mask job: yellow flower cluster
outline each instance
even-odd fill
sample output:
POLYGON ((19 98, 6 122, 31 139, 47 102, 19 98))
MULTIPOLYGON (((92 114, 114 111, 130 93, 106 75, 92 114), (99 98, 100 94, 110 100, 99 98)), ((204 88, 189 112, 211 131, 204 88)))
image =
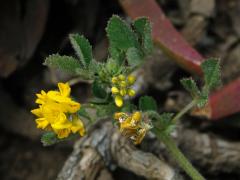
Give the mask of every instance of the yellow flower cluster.
POLYGON ((37 98, 35 103, 39 104, 39 108, 30 111, 39 118, 36 119, 37 127, 38 128, 55 132, 60 139, 68 137, 72 133, 79 133, 82 137, 85 133, 85 129, 82 121, 78 118, 77 112, 80 108, 80 104, 72 100, 70 96, 71 89, 68 83, 58 83, 59 91, 50 91, 46 92, 42 90, 40 94, 36 94, 37 98))
POLYGON ((123 75, 118 75, 120 76, 114 77, 112 79, 112 86, 111 91, 114 96, 115 100, 115 104, 119 107, 122 107, 123 103, 123 99, 125 96, 129 96, 131 97, 135 96, 136 93, 135 92, 131 87, 134 83, 136 79, 135 76, 131 75, 130 75, 127 77, 123 75))
POLYGON ((114 119, 118 121, 119 123, 120 132, 124 135, 128 137, 132 140, 133 140, 135 144, 140 144, 147 132, 151 127, 149 124, 144 122, 143 119, 141 112, 137 111, 132 114, 129 114, 121 112, 115 113, 114 118, 114 119))

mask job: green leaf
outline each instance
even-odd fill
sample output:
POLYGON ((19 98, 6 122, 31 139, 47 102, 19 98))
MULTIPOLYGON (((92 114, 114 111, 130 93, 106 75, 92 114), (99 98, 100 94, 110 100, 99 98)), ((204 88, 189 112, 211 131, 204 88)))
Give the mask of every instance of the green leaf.
POLYGON ((77 112, 79 116, 83 117, 91 121, 92 121, 92 119, 89 115, 85 108, 83 107, 81 107, 78 112, 77 112))
POLYGON ((152 97, 148 96, 144 96, 140 98, 139 101, 139 109, 143 111, 151 111, 151 110, 153 111, 157 111, 157 104, 156 102, 152 97))
POLYGON ((120 70, 120 66, 119 65, 113 58, 108 58, 110 59, 107 59, 106 67, 108 71, 111 75, 115 75, 120 70))
POLYGON ((89 72, 93 74, 93 75, 98 72, 99 68, 99 63, 95 60, 93 59, 90 63, 88 68, 89 72))
POLYGON ((139 46, 136 35, 134 33, 131 29, 129 25, 125 22, 118 16, 115 15, 111 17, 106 28, 107 35, 109 40, 111 49, 116 53, 116 51, 119 51, 126 50, 131 47, 135 47, 138 48, 139 46))
POLYGON ((52 68, 55 68, 60 70, 66 73, 72 74, 75 75, 77 69, 81 69, 81 65, 78 60, 72 57, 66 56, 61 56, 58 54, 54 54, 49 56, 45 59, 44 65, 46 65, 52 68))
POLYGON ((191 78, 185 78, 180 81, 184 88, 189 92, 190 92, 190 93, 193 98, 199 97, 200 95, 200 91, 196 84, 196 82, 191 78))
POLYGON ((164 113, 159 115, 159 119, 158 120, 154 122, 155 127, 159 129, 161 131, 165 133, 169 134, 174 130, 175 126, 175 125, 172 121, 173 115, 175 114, 171 113, 164 113))
POLYGON ((202 91, 200 95, 197 99, 197 107, 202 108, 203 107, 207 104, 208 100, 208 92, 206 91, 202 91))
POLYGON ((77 75, 86 80, 90 80, 93 79, 92 74, 93 73, 91 73, 87 70, 86 69, 82 69, 78 68, 77 70, 76 68, 76 75, 77 75))
POLYGON ((143 56, 142 56, 140 51, 137 49, 133 47, 131 49, 130 47, 127 51, 126 55, 128 63, 130 66, 135 67, 139 65, 143 62, 143 56))
POLYGON ((92 47, 87 39, 83 36, 81 36, 77 34, 70 34, 70 41, 75 51, 81 62, 85 68, 89 68, 88 67, 93 58, 92 53, 92 47))
POLYGON ((145 54, 150 54, 152 52, 153 48, 153 44, 151 34, 151 25, 149 20, 145 17, 141 17, 134 21, 133 25, 134 29, 138 35, 138 38, 140 42, 142 42, 141 46, 145 54))
POLYGON ((102 83, 97 82, 99 81, 94 81, 92 85, 92 91, 94 96, 98 98, 105 99, 107 97, 107 93, 105 89, 101 84, 102 83))
POLYGON ((47 132, 43 134, 41 138, 41 143, 42 141, 43 146, 48 146, 58 143, 60 141, 57 137, 57 135, 53 132, 47 132))
POLYGON ((125 51, 117 49, 117 48, 110 46, 109 49, 110 55, 116 62, 119 66, 122 66, 124 64, 125 56, 125 51))
POLYGON ((221 81, 220 76, 220 63, 218 59, 207 59, 209 60, 205 60, 201 65, 201 69, 202 68, 204 74, 205 86, 209 91, 213 89, 219 85, 220 85, 221 81))

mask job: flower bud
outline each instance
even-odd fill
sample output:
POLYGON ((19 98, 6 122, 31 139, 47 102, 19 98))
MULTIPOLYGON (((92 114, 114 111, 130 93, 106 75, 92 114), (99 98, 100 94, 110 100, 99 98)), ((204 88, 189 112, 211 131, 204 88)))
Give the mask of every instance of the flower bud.
POLYGON ((129 89, 127 93, 130 97, 136 96, 134 95, 136 94, 135 90, 131 89, 129 89))
POLYGON ((129 84, 131 85, 134 84, 135 80, 136 82, 136 77, 132 75, 129 75, 127 79, 129 84))
POLYGON ((123 99, 122 96, 117 95, 115 98, 115 103, 118 107, 122 107, 123 103, 123 99))
POLYGON ((118 78, 122 81, 126 79, 127 78, 123 75, 119 75, 118 78))
POLYGON ((116 87, 112 87, 111 90, 112 94, 118 94, 119 93, 119 89, 116 87))

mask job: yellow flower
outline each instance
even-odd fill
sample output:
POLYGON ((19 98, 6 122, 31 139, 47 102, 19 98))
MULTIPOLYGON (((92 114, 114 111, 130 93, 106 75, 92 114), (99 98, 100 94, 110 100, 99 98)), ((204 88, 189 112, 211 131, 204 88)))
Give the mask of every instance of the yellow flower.
POLYGON ((150 125, 143 121, 142 113, 138 111, 132 114, 122 113, 124 112, 119 112, 114 114, 114 119, 118 121, 119 123, 120 132, 125 136, 129 137, 130 139, 134 141, 135 144, 140 144, 147 132, 151 127, 150 125))
POLYGON ((70 97, 71 89, 68 83, 58 83, 59 91, 50 91, 46 92, 42 90, 40 94, 36 94, 37 96, 36 103, 39 104, 39 108, 30 111, 39 118, 36 119, 37 128, 45 130, 50 130, 56 133, 59 139, 68 137, 72 133, 79 133, 82 137, 85 132, 84 126, 82 122, 76 113, 80 108, 80 103, 73 101, 70 97))
POLYGON ((122 107, 123 103, 123 100, 125 96, 129 96, 131 97, 135 96, 136 93, 135 92, 132 88, 131 86, 133 85, 136 79, 135 76, 131 75, 127 76, 127 77, 121 74, 122 75, 117 76, 112 78, 112 86, 111 91, 113 95, 115 100, 115 104, 119 107, 122 107))

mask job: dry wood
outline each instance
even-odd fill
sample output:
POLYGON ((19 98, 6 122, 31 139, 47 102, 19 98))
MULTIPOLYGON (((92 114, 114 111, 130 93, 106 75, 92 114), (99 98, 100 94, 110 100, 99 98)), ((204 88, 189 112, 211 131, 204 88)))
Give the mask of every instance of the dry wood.
POLYGON ((143 176, 148 179, 152 179, 171 180, 175 179, 179 180, 183 178, 171 167, 165 162, 159 159, 155 156, 153 154, 144 152, 137 149, 114 128, 111 122, 105 121, 104 123, 102 120, 101 125, 97 126, 85 137, 79 140, 75 145, 74 150, 66 162, 62 170, 58 176, 58 180, 88 179, 90 177, 88 173, 92 171, 91 178, 93 178, 95 174, 100 174, 96 173, 103 169, 103 163, 108 166, 115 164, 121 167, 129 170, 133 172, 138 175, 143 176), (105 161, 101 161, 99 153, 104 160, 105 161))
MULTIPOLYGON (((209 173, 224 172, 228 173, 231 172, 240 172, 240 142, 231 142, 230 140, 226 140, 216 136, 210 133, 201 133, 195 130, 183 128, 178 130, 175 135, 175 139, 180 148, 187 157, 198 167, 200 167, 205 170, 209 173)), ((143 149, 152 152, 157 155, 161 157, 164 155, 164 157, 169 157, 168 153, 162 144, 159 143, 155 138, 151 139, 145 140, 142 145, 143 149)), ((174 159, 169 158, 169 162, 175 162, 174 159)))

